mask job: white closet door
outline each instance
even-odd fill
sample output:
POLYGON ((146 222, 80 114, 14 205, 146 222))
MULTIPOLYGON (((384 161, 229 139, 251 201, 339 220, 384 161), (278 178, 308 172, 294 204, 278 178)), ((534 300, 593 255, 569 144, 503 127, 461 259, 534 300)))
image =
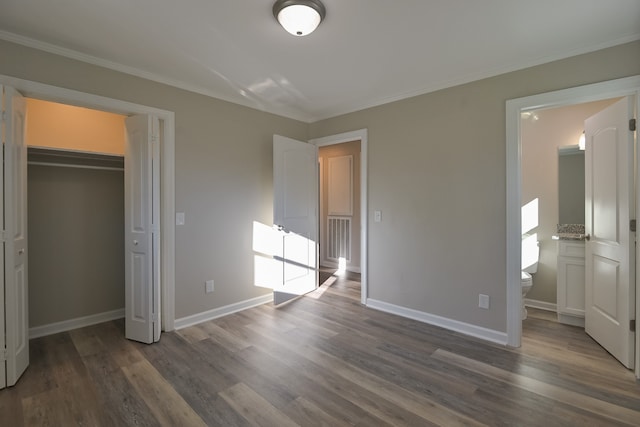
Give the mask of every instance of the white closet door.
POLYGON ((160 314, 159 237, 159 123, 158 118, 146 115, 137 115, 126 119, 127 135, 125 165, 125 320, 125 334, 128 339, 149 343, 160 340, 160 314))
POLYGON ((24 137, 26 114, 26 104, 24 98, 13 88, 5 86, 1 89, 3 93, 4 126, 3 130, 4 168, 3 173, 4 207, 3 211, 4 231, 4 300, 7 359, 6 357, 6 385, 11 386, 16 383, 29 364, 27 248, 27 168, 26 145, 24 137))

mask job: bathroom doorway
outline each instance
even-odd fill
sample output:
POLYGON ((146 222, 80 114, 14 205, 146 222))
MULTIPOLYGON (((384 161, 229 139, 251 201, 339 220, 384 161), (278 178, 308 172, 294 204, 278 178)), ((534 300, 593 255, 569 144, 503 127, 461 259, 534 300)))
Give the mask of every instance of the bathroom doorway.
MULTIPOLYGON (((521 296, 519 280, 515 279, 519 276, 521 252, 520 240, 521 220, 520 206, 525 202, 523 190, 520 184, 524 171, 524 161, 520 162, 520 156, 524 154, 525 148, 522 144, 522 118, 532 118, 536 111, 544 111, 552 108, 583 104, 598 101, 602 101, 627 95, 636 95, 640 92, 640 77, 633 77, 624 79, 538 95, 507 101, 507 283, 508 311, 507 328, 509 345, 516 346, 520 345, 522 323, 519 315, 520 301, 521 296)), ((635 353, 636 365, 636 376, 639 377, 638 362, 638 340, 636 331, 636 349, 635 353)), ((635 105, 638 110, 638 97, 636 96, 635 105)))

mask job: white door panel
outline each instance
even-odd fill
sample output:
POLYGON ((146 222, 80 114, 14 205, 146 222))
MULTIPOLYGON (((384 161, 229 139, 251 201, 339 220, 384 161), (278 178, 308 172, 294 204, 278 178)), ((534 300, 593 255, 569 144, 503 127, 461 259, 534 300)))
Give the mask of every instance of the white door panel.
POLYGON ((4 203, 3 216, 6 239, 4 246, 4 299, 7 359, 6 364, 6 385, 13 386, 29 365, 28 316, 27 234, 27 196, 26 179, 27 169, 26 146, 24 135, 26 119, 26 104, 24 98, 12 88, 4 86, 3 91, 3 102, 5 114, 3 148, 4 146, 3 179, 4 203))
POLYGON ((274 224, 282 230, 282 257, 274 257, 281 263, 283 281, 282 285, 274 287, 274 303, 279 304, 314 290, 317 286, 318 276, 317 272, 318 260, 318 170, 317 147, 307 143, 275 135, 274 137, 274 224))
POLYGON ((154 189, 158 184, 159 159, 158 140, 159 123, 157 118, 145 115, 139 115, 126 118, 127 137, 125 165, 125 325, 126 338, 147 343, 151 343, 159 339, 159 277, 157 273, 159 256, 157 244, 159 240, 159 205, 158 194, 154 189))
POLYGON ((627 127, 633 112, 633 98, 626 97, 585 121, 586 148, 585 161, 585 227, 590 240, 586 242, 585 275, 585 331, 628 368, 633 368, 635 339, 630 327, 630 320, 635 318, 635 233, 630 231, 630 220, 635 218, 634 199, 634 134, 627 127))

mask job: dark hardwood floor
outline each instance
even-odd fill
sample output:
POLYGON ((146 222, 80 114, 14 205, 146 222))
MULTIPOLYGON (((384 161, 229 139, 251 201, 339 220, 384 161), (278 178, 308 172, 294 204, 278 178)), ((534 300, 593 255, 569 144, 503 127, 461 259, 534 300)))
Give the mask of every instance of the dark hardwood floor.
POLYGON ((640 387, 633 375, 598 346, 581 329, 558 324, 543 313, 532 311, 524 326, 524 340, 521 349, 508 349, 424 324, 361 307, 358 282, 342 278, 280 309, 265 305, 164 335, 158 344, 145 345, 125 340, 121 320, 31 340, 31 365, 16 386, 0 391, 0 427, 36 426, 423 426, 436 425, 583 426, 640 425, 640 387))

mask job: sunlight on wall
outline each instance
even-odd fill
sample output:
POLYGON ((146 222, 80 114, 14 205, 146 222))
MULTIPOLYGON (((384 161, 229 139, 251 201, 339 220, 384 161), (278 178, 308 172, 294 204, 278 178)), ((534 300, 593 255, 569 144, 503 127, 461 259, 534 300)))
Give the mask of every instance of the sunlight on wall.
POLYGON ((268 288, 296 295, 300 295, 308 292, 310 283, 315 284, 317 271, 316 260, 316 242, 312 241, 305 237, 292 232, 285 232, 273 227, 254 221, 253 226, 254 274, 254 286, 268 288))
POLYGON ((527 233, 535 228, 539 225, 538 214, 539 211, 538 206, 538 198, 536 198, 531 201, 523 206, 521 209, 522 233, 523 234, 527 233))
POLYGON ((537 232, 522 239, 521 269, 525 269, 531 266, 538 261, 539 254, 538 252, 539 250, 537 238, 537 232))
POLYGON ((537 238, 537 233, 530 235, 525 234, 539 226, 539 215, 538 198, 536 198, 523 206, 521 211, 522 231, 521 266, 523 270, 531 266, 538 261, 539 249, 537 238))
POLYGON ((283 285, 283 267, 282 262, 274 257, 282 258, 283 252, 282 236, 279 231, 270 226, 254 221, 253 224, 253 241, 254 261, 254 286, 273 289, 283 285))

